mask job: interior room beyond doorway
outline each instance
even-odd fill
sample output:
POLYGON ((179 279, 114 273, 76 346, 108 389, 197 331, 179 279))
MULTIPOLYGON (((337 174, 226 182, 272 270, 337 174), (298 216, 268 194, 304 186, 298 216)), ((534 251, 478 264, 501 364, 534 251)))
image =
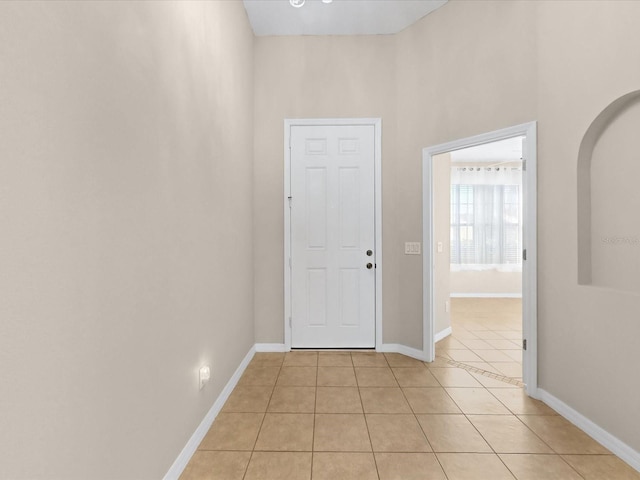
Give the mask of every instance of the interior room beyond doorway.
POLYGON ((523 240, 523 135, 451 151, 434 157, 433 170, 434 179, 433 188, 435 311, 436 329, 441 332, 448 324, 453 334, 436 344, 436 355, 471 367, 522 383, 522 262, 523 240))

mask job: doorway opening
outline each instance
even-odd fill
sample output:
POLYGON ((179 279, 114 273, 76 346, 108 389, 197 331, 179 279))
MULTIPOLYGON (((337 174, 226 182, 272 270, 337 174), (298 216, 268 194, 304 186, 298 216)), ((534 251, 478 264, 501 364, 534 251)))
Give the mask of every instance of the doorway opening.
POLYGON ((535 163, 536 124, 529 123, 424 149, 423 156, 424 298, 424 334, 425 357, 432 361, 437 354, 447 361, 486 374, 491 374, 516 384, 524 384, 528 394, 534 396, 537 385, 536 358, 536 270, 535 163))

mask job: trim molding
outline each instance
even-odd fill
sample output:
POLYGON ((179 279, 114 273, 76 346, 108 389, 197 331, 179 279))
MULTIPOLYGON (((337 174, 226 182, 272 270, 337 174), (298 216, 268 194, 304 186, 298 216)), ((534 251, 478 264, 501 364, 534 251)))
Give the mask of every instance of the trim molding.
POLYGON ((433 174, 433 157, 450 151, 497 141, 518 136, 524 136, 523 147, 523 157, 527 169, 523 176, 523 223, 524 227, 523 248, 526 249, 527 258, 522 267, 522 304, 523 338, 527 340, 527 349, 523 355, 523 380, 526 386, 525 390, 528 395, 534 396, 537 388, 537 175, 537 125, 534 121, 511 127, 429 147, 423 149, 423 186, 422 190, 423 238, 423 343, 424 356, 431 362, 435 356, 434 307, 433 297, 434 287, 433 258, 434 234, 432 214, 433 205, 432 190, 433 174))
POLYGON ((255 352, 287 352, 291 350, 288 346, 283 343, 255 343, 255 352))
POLYGON ((640 472, 640 453, 571 407, 553 395, 541 388, 537 388, 537 397, 556 411, 561 415, 590 436, 599 443, 608 449, 636 470, 640 472))
MULTIPOLYGON (((413 358, 423 361, 425 361, 425 356, 421 350, 399 344, 382 344, 376 351, 383 353, 400 353, 413 358)), ((286 344, 273 343, 257 343, 255 346, 255 352, 288 352, 292 350, 286 344)), ((348 349, 318 349, 316 350, 329 351, 361 351, 358 349, 350 350, 348 349)), ((443 338, 451 334, 451 327, 448 328, 439 333, 443 338)), ((308 349, 312 351, 315 349, 308 349)))
POLYGON ((450 293, 450 298, 522 298, 522 293, 450 293))
POLYGON ((196 451, 198 447, 233 390, 256 352, 255 346, 252 346, 249 351, 223 389, 213 405, 186 444, 163 478, 163 480, 177 480, 183 472, 191 458, 196 451))
POLYGON ((399 344, 382 344, 377 351, 387 353, 398 353, 423 361, 427 361, 424 352, 421 350, 399 344))
POLYGON ((453 327, 449 326, 434 335, 434 343, 436 343, 441 340, 452 334, 452 328, 453 327))

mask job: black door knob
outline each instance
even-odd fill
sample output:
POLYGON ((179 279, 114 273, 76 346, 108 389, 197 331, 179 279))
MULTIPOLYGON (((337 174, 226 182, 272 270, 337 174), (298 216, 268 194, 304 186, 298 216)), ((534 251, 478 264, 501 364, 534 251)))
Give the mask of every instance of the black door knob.
POLYGON ((366 253, 367 256, 372 256, 373 253, 372 250, 367 250, 366 253))
POLYGON ((372 263, 367 263, 366 266, 367 269, 372 269, 373 265, 372 263))

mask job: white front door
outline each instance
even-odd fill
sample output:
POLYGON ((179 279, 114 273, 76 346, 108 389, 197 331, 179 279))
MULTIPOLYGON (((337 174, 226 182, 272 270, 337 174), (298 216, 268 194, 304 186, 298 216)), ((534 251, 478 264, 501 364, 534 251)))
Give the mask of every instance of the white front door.
POLYGON ((375 127, 371 125, 340 126, 291 126, 291 276, 292 348, 373 348, 375 344, 375 127))

